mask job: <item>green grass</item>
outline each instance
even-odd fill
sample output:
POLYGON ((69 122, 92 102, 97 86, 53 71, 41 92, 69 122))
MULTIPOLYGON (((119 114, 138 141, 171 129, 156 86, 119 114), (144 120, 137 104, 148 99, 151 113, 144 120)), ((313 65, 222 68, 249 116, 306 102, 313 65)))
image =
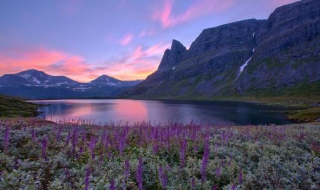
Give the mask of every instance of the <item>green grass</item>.
POLYGON ((309 108, 300 110, 296 110, 288 112, 288 119, 301 123, 302 122, 312 122, 318 119, 320 119, 320 107, 316 107, 312 108, 309 108))
POLYGON ((31 103, 25 101, 21 99, 0 95, 0 117, 33 117, 38 115, 40 113, 36 110, 38 109, 38 105, 31 103))
POLYGON ((244 95, 231 97, 223 97, 223 98, 242 101, 257 102, 264 104, 273 105, 277 105, 289 107, 291 109, 287 113, 287 118, 296 122, 312 122, 320 118, 320 107, 313 106, 314 103, 320 102, 320 81, 315 83, 309 84, 304 83, 296 86, 284 88, 280 90, 278 89, 257 90, 253 90, 244 95))

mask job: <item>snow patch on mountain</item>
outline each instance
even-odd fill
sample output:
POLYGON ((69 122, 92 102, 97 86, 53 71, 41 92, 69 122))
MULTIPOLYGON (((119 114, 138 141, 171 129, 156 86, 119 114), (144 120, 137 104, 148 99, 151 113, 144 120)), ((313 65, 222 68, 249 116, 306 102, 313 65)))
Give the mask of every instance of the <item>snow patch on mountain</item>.
POLYGON ((35 83, 40 84, 41 83, 37 78, 33 77, 32 81, 35 83))
POLYGON ((19 76, 26 79, 28 79, 32 76, 29 74, 23 74, 19 76))
POLYGON ((248 64, 251 60, 253 58, 251 57, 244 63, 246 64, 243 64, 240 68, 240 73, 242 73, 244 69, 248 64))

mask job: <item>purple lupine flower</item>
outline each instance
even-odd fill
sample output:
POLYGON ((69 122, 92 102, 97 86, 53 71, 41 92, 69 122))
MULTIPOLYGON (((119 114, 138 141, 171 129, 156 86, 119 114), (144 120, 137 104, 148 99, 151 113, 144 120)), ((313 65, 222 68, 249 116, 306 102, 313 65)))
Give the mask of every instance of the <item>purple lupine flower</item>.
POLYGON ((136 173, 136 179, 138 183, 138 186, 139 190, 142 190, 143 188, 143 161, 141 157, 139 158, 139 162, 136 173))
POLYGON ((231 189, 233 190, 237 190, 236 186, 234 185, 233 184, 231 189))
POLYGON ((158 152, 159 148, 159 147, 156 141, 154 140, 152 144, 153 145, 152 148, 153 153, 156 154, 158 152))
POLYGON ((221 160, 220 162, 220 166, 223 167, 225 164, 224 160, 221 160))
POLYGON ((116 190, 115 186, 115 182, 114 179, 111 179, 110 184, 110 190, 116 190))
POLYGON ((4 145, 5 143, 4 148, 4 152, 6 152, 7 154, 8 150, 8 149, 10 141, 10 130, 9 126, 6 126, 4 133, 4 145))
POLYGON ((17 169, 18 168, 19 160, 16 156, 14 160, 14 169, 17 169))
POLYGON ((158 173, 159 179, 159 180, 161 183, 163 189, 166 189, 167 185, 168 182, 166 173, 162 166, 160 166, 158 170, 159 174, 158 173))
POLYGON ((74 128, 72 136, 72 142, 71 140, 72 148, 72 153, 75 154, 76 145, 77 145, 79 137, 78 129, 76 128, 74 128))
POLYGON ((79 151, 80 156, 84 151, 84 150, 83 146, 80 146, 79 151))
POLYGON ((242 169, 240 169, 239 172, 239 180, 238 178, 239 184, 241 184, 243 183, 243 176, 242 169))
POLYGON ((85 179, 85 183, 84 181, 85 185, 85 190, 88 190, 89 189, 90 181, 91 170, 89 166, 88 166, 86 170, 85 179))
POLYGON ((209 143, 209 139, 208 135, 205 139, 204 146, 204 152, 202 160, 201 170, 200 172, 202 176, 202 181, 204 181, 206 177, 206 171, 209 158, 210 150, 209 143))
POLYGON ((82 143, 86 143, 87 138, 86 134, 83 134, 82 137, 82 143))
POLYGON ((31 134, 32 141, 35 142, 36 140, 36 134, 34 129, 32 129, 31 134))
POLYGON ((215 184, 212 188, 212 190, 217 190, 218 188, 215 184))
POLYGON ((194 148, 194 153, 197 154, 199 150, 197 145, 195 143, 194 148))
POLYGON ((183 168, 185 165, 185 159, 186 153, 187 143, 185 137, 184 137, 182 142, 179 144, 181 144, 180 151, 180 168, 183 168))
POLYGON ((64 172, 67 179, 70 177, 70 172, 68 168, 65 168, 64 172))
POLYGON ((130 174, 130 163, 128 159, 126 159, 125 162, 124 169, 125 181, 127 181, 130 174))
POLYGON ((66 144, 68 147, 69 143, 69 142, 71 138, 71 133, 69 131, 68 134, 66 141, 66 144))
POLYGON ((218 167, 215 172, 215 175, 217 178, 220 177, 221 169, 222 168, 218 167))
POLYGON ((108 149, 109 139, 106 131, 105 130, 102 136, 102 145, 106 148, 104 149, 108 149))
POLYGON ((96 158, 95 157, 95 153, 94 151, 96 144, 96 137, 92 136, 91 136, 89 144, 89 148, 91 155, 92 159, 96 158))
POLYGON ((59 141, 61 137, 62 128, 60 127, 59 127, 56 133, 56 141, 59 141))
POLYGON ((124 136, 120 136, 119 139, 119 149, 120 155, 122 155, 125 148, 125 137, 124 136))
POLYGON ((196 182, 195 178, 192 178, 191 181, 191 189, 195 189, 196 183, 196 182))
POLYGON ((42 156, 46 161, 47 159, 47 153, 46 155, 47 144, 48 140, 47 137, 43 137, 43 138, 44 139, 40 140, 42 147, 42 156))

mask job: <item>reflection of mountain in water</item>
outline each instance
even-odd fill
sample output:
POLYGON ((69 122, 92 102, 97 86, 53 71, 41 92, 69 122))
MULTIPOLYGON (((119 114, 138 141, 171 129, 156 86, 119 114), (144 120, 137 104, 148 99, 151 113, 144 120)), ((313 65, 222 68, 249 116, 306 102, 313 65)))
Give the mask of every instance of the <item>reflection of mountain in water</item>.
POLYGON ((280 111, 284 108, 257 105, 248 103, 234 102, 206 102, 184 101, 156 101, 134 100, 126 100, 116 99, 114 100, 64 100, 36 101, 39 103, 50 104, 50 106, 44 107, 40 110, 44 112, 41 116, 54 121, 58 121, 63 119, 72 120, 76 120, 80 119, 89 120, 102 124, 111 122, 111 121, 115 122, 130 123, 145 121, 158 124, 159 123, 163 124, 168 122, 189 123, 192 121, 199 124, 219 125, 236 125, 259 124, 285 124, 290 123, 285 119, 283 115, 274 111, 280 111))

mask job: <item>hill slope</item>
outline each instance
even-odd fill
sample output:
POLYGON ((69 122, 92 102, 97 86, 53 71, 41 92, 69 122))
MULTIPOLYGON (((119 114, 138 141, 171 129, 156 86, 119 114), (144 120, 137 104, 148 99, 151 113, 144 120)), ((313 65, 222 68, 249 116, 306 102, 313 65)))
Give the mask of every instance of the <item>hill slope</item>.
POLYGON ((222 97, 226 98, 244 96, 291 96, 293 92, 303 91, 293 94, 302 97, 320 97, 320 73, 320 0, 304 0, 291 4, 276 9, 267 20, 257 20, 253 19, 241 21, 203 30, 188 50, 176 51, 177 47, 183 49, 181 43, 174 40, 172 44, 171 50, 166 50, 157 71, 151 75, 143 82, 122 94, 122 95, 136 98, 159 99, 212 99, 222 97), (174 58, 175 62, 170 69, 163 70, 165 64, 164 60, 174 58), (313 95, 303 89, 315 89, 313 95), (172 55, 167 52, 177 52, 172 55))
POLYGON ((16 98, 9 97, 5 96, 0 96, 0 117, 33 117, 38 115, 39 114, 37 110, 38 108, 38 106, 37 105, 32 103, 26 102, 23 100, 16 98))

